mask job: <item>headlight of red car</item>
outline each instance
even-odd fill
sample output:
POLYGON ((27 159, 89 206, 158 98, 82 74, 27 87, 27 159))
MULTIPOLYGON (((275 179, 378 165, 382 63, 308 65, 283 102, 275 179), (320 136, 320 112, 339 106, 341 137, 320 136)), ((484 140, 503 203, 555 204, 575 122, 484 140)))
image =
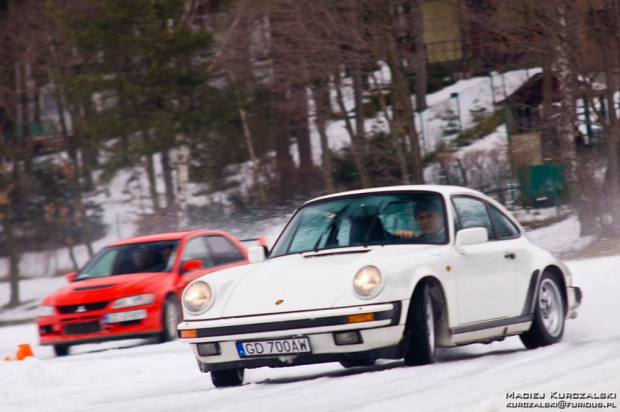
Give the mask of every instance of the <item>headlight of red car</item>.
POLYGON ((39 305, 36 311, 36 316, 39 317, 43 317, 52 316, 56 313, 55 312, 54 306, 46 305, 39 305))
POLYGON ((116 309, 142 305, 151 304, 155 301, 155 293, 148 293, 146 294, 137 295, 116 299, 112 305, 112 309, 116 309))

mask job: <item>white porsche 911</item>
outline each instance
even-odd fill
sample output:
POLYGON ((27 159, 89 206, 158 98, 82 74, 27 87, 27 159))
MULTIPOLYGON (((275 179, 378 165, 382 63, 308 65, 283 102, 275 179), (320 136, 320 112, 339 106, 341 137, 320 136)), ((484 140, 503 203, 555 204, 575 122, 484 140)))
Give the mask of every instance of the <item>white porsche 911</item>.
POLYGON ((268 254, 263 246, 250 249, 251 265, 241 266, 203 276, 188 285, 183 294, 184 321, 178 325, 179 338, 190 343, 202 372, 210 372, 215 387, 242 385, 245 368, 278 367, 325 362, 339 362, 345 367, 371 365, 378 359, 404 359, 405 365, 422 365, 434 362, 435 348, 501 340, 508 336, 519 335, 525 346, 530 349, 557 343, 562 337, 566 317, 574 318, 581 299, 581 290, 573 286, 569 270, 550 253, 532 244, 519 224, 499 203, 476 191, 462 187, 413 185, 344 192, 311 200, 297 210, 268 254))

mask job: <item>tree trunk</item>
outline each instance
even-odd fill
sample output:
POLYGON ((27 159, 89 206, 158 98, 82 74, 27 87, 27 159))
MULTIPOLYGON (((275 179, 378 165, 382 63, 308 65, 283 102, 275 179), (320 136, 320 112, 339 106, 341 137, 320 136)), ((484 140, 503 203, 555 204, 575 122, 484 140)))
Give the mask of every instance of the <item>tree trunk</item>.
POLYGON ((76 258, 74 251, 74 245, 71 245, 71 244, 67 246, 68 248, 69 255, 73 265, 73 270, 75 271, 79 271, 79 265, 76 258))
MULTIPOLYGON (((573 28, 576 27, 575 18, 574 2, 570 0, 563 0, 558 3, 558 13, 559 33, 555 36, 556 42, 556 51, 555 70, 559 83, 560 94, 562 98, 562 111, 558 125, 558 137, 560 158, 564 167, 569 193, 569 202, 578 215, 580 223, 582 236, 598 234, 599 230, 595 212, 593 213, 591 202, 586 193, 588 188, 580 182, 579 164, 575 147, 576 125, 576 79, 574 75, 576 53, 575 46, 573 28)), ((584 178, 589 173, 585 170, 584 178)))
POLYGON ((263 208, 267 209, 269 205, 269 200, 263 183, 260 177, 260 169, 259 160, 256 154, 254 143, 248 121, 246 111, 242 102, 240 94, 235 79, 229 71, 228 76, 230 81, 235 95, 236 104, 241 121, 243 130, 243 134, 247 145, 249 158, 252 164, 253 180, 254 186, 258 187, 259 198, 263 208))
POLYGON ((326 192, 329 194, 335 192, 335 188, 333 178, 333 169, 332 154, 329 147, 328 138, 326 131, 326 126, 328 117, 329 109, 325 107, 326 99, 329 104, 329 90, 325 84, 319 84, 312 88, 314 103, 315 101, 316 119, 316 125, 320 138, 322 153, 322 165, 321 169, 325 183, 326 192))
POLYGON ((189 168, 189 162, 190 152, 183 136, 177 136, 176 164, 177 178, 177 193, 178 215, 179 229, 189 228, 188 203, 189 168))
POLYGON ((282 202, 289 201, 296 190, 295 184, 297 179, 297 171, 295 167, 293 159, 290 152, 290 112, 278 104, 286 99, 283 94, 277 93, 273 96, 277 99, 276 105, 275 126, 276 152, 276 161, 278 176, 279 197, 282 202))
POLYGON ((161 164, 165 190, 166 206, 166 226, 171 230, 178 230, 178 210, 176 202, 175 188, 174 187, 173 170, 170 159, 170 149, 166 147, 161 150, 161 164))
POLYGON ((362 71, 360 63, 357 61, 353 63, 353 86, 355 110, 356 130, 355 130, 359 146, 362 150, 363 155, 367 155, 367 142, 365 128, 365 119, 363 103, 363 95, 364 93, 362 81, 362 71))
POLYGON ((20 304, 19 289, 20 274, 19 267, 19 259, 20 261, 19 249, 14 234, 10 201, 8 193, 4 196, 0 196, 2 199, 0 206, 4 206, 5 212, 1 214, 3 230, 6 238, 8 251, 9 251, 9 272, 10 294, 10 300, 6 307, 14 307, 20 304))
POLYGON ((308 187, 307 185, 312 183, 314 172, 314 167, 312 159, 312 150, 308 125, 308 97, 305 86, 295 86, 292 91, 293 108, 292 117, 292 121, 298 146, 300 175, 302 179, 301 183, 308 187))
POLYGON ((71 160, 73 172, 70 177, 73 194, 73 198, 75 203, 75 220, 78 226, 82 228, 84 235, 82 240, 86 246, 90 257, 94 256, 94 251, 90 239, 89 223, 82 197, 80 182, 80 165, 78 153, 79 149, 79 142, 78 138, 75 134, 70 136, 65 119, 65 109, 60 90, 55 85, 54 91, 57 102, 58 114, 60 122, 62 138, 66 145, 67 154, 71 160))
MULTIPOLYGON (((161 212, 161 208, 158 194, 157 189, 156 178, 154 168, 153 156, 148 149, 146 152, 146 161, 145 170, 147 175, 147 179, 149 184, 149 191, 152 202, 153 207, 153 211, 157 216, 161 212)), ((143 143, 145 148, 150 147, 150 139, 147 132, 142 132, 143 143)))
POLYGON ((379 87, 379 84, 375 76, 371 72, 371 77, 375 85, 380 106, 389 128, 390 136, 397 159, 401 176, 401 183, 407 183, 409 179, 409 173, 406 162, 405 153, 402 146, 402 143, 396 130, 393 119, 390 116, 384 96, 379 87))
POLYGON ((371 187, 371 180, 367 169, 365 165, 359 141, 348 116, 342 92, 341 85, 340 73, 336 72, 334 75, 335 81, 335 87, 339 106, 345 121, 346 128, 351 138, 351 151, 359 173, 362 187, 367 188, 371 187))
POLYGON ((411 0, 411 29, 413 40, 414 55, 413 56, 413 63, 416 83, 415 92, 416 104, 414 109, 418 112, 422 112, 428 108, 426 99, 427 93, 427 60, 424 38, 424 24, 422 4, 423 0, 411 0))
MULTIPOLYGON (((610 59, 606 56, 606 93, 607 103, 610 108, 608 115, 609 117, 608 127, 605 134, 608 165, 606 176, 607 199, 605 199, 607 204, 617 204, 620 200, 620 175, 618 147, 618 134, 620 130, 618 118, 615 108, 614 95, 617 88, 617 82, 610 59)), ((611 214, 613 223, 609 235, 612 236, 620 233, 620 208, 616 207, 612 207, 607 210, 600 212, 607 212, 611 214)))

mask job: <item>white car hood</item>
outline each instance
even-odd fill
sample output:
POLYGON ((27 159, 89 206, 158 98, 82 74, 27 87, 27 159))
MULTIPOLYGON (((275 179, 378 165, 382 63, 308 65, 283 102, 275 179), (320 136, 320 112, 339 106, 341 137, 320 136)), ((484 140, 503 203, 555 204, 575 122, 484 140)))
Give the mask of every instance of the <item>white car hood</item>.
POLYGON ((221 314, 222 317, 230 317, 331 308, 344 293, 353 294, 352 281, 358 270, 367 265, 376 264, 383 259, 428 248, 425 246, 390 247, 379 247, 334 249, 272 258, 252 268, 236 286, 229 297, 221 314))

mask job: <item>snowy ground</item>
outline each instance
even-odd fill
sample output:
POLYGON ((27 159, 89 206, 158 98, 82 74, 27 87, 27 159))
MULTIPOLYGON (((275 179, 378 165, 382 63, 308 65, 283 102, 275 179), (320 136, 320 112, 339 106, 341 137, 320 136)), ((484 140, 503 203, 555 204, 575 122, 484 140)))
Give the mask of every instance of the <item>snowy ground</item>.
MULTIPOLYGON (((3 412, 56 411, 175 411, 196 409, 214 411, 468 411, 485 412, 509 410, 507 394, 514 392, 521 394, 542 393, 549 400, 553 392, 607 392, 620 393, 620 323, 616 321, 620 310, 620 275, 617 271, 620 257, 605 258, 568 262, 577 283, 584 291, 584 304, 577 319, 568 321, 563 342, 557 345, 527 352, 516 337, 492 344, 442 350, 440 363, 430 366, 407 368, 399 362, 386 362, 374 367, 345 370, 336 363, 281 369, 263 368, 247 371, 245 384, 238 388, 214 389, 208 375, 199 373, 189 348, 180 342, 152 345, 139 340, 77 347, 74 355, 64 358, 54 358, 50 348, 37 346, 36 328, 32 324, 0 328, 0 355, 11 354, 19 343, 31 342, 36 357, 20 362, 0 362, 0 408, 3 412)), ((620 408, 620 400, 612 401, 614 405, 620 408)))
MULTIPOLYGON (((55 358, 50 347, 39 347, 35 324, 0 327, 0 358, 14 353, 20 343, 30 343, 36 356, 21 362, 0 362, 0 408, 1 412, 80 411, 174 411, 196 409, 215 411, 412 411, 471 411, 476 412, 509 411, 507 393, 544 394, 549 402, 553 392, 620 392, 620 324, 617 320, 620 310, 620 272, 620 256, 567 262, 584 294, 584 302, 577 320, 568 320, 564 340, 559 345, 526 352, 518 338, 508 338, 503 342, 442 350, 440 362, 434 365, 412 368, 403 367, 401 362, 384 362, 374 367, 345 370, 337 363, 280 369, 263 368, 247 371, 244 385, 238 388, 214 389, 208 374, 201 374, 188 347, 180 341, 157 345, 141 340, 77 346, 68 358, 55 358)), ((563 248, 580 241, 574 221, 569 219, 550 227, 532 231, 528 236, 538 243, 563 248)), ((63 283, 63 278, 25 281, 23 287, 26 297, 35 300, 63 283)), ((620 401, 611 400, 617 409, 620 401)), ((6 320, 6 312, 0 318, 6 320)))

